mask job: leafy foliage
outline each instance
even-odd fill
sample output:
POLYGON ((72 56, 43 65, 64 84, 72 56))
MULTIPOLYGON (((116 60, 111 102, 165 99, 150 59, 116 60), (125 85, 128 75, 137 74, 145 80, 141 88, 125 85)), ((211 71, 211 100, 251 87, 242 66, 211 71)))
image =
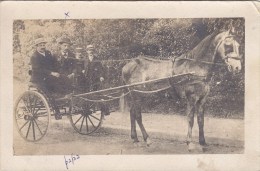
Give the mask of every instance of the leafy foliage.
MULTIPOLYGON (((72 50, 79 46, 85 48, 89 43, 95 46, 97 56, 102 60, 128 59, 142 54, 157 57, 166 58, 180 55, 187 52, 197 45, 204 37, 215 31, 228 30, 231 26, 235 27, 235 31, 237 36, 237 40, 240 44, 240 51, 244 55, 244 43, 245 35, 243 18, 202 18, 200 19, 97 19, 75 20, 15 20, 13 24, 14 70, 14 76, 21 80, 28 80, 28 73, 30 56, 34 50, 34 46, 33 41, 37 38, 43 36, 48 42, 46 48, 52 52, 58 51, 57 39, 62 36, 66 36, 70 38, 73 43, 72 50)), ((212 88, 207 105, 207 107, 213 109, 212 113, 219 113, 223 116, 227 116, 231 113, 243 113, 244 101, 244 70, 235 77, 231 76, 227 71, 222 72, 220 67, 215 73, 211 86, 212 88), (225 105, 230 104, 230 106, 225 105)), ((102 64, 107 68, 107 86, 112 87, 120 85, 121 69, 127 62, 107 62, 102 64)), ((154 95, 153 102, 149 103, 153 106, 163 106, 163 109, 168 108, 174 108, 172 104, 176 104, 176 100, 172 103, 163 103, 159 100, 161 95, 154 95)))

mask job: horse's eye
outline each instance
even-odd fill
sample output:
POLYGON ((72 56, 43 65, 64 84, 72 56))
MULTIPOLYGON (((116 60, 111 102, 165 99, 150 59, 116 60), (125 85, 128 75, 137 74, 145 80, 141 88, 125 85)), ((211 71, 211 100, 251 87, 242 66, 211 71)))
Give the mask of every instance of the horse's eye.
POLYGON ((226 39, 224 43, 226 45, 232 45, 232 43, 233 43, 231 39, 226 39))
POLYGON ((234 50, 232 45, 226 45, 225 43, 225 54, 227 54, 233 52, 233 50, 234 50))

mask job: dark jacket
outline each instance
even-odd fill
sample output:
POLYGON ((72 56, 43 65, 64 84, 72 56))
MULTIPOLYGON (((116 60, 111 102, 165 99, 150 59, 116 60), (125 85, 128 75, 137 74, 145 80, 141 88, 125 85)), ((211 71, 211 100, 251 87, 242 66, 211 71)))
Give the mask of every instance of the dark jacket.
POLYGON ((39 83, 42 82, 50 77, 50 73, 53 72, 57 72, 57 70, 56 66, 57 62, 55 58, 51 55, 51 52, 46 50, 45 55, 46 56, 44 56, 37 51, 34 52, 31 58, 31 59, 30 63, 32 68, 32 72, 31 81, 35 83, 39 83))
POLYGON ((104 70, 102 65, 101 62, 95 60, 95 57, 92 62, 88 59, 87 58, 84 62, 84 68, 85 72, 84 74, 86 78, 87 79, 89 80, 91 84, 95 84, 99 82, 100 81, 100 77, 104 77, 104 70))
POLYGON ((57 60, 58 62, 56 67, 58 68, 58 72, 63 75, 66 76, 67 76, 72 73, 74 72, 75 66, 75 54, 70 51, 68 51, 68 55, 66 59, 64 56, 61 52, 59 52, 54 54, 54 56, 57 60))

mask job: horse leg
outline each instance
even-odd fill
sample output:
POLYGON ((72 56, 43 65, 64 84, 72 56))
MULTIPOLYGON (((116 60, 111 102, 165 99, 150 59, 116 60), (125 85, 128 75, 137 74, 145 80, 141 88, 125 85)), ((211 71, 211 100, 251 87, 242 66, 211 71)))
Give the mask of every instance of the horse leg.
POLYGON ((138 143, 139 141, 137 137, 136 126, 136 112, 134 103, 131 107, 130 112, 131 129, 131 139, 135 140, 134 141, 134 143, 138 143))
POLYGON ((203 104, 199 104, 198 109, 197 119, 199 130, 199 144, 203 146, 207 145, 206 144, 204 134, 204 109, 202 105, 203 104))
POLYGON ((136 120, 139 126, 143 136, 144 141, 146 142, 147 146, 150 146, 152 142, 151 141, 149 138, 149 137, 144 127, 142 120, 141 106, 139 105, 137 105, 136 108, 136 120))
POLYGON ((205 89, 204 87, 205 92, 204 96, 201 97, 198 102, 197 105, 198 110, 197 119, 199 130, 199 143, 200 145, 205 147, 207 145, 205 140, 204 133, 204 105, 206 101, 208 94, 210 90, 209 85, 205 85, 205 89))
POLYGON ((194 116, 195 108, 193 104, 194 103, 192 103, 189 101, 188 100, 187 107, 187 113, 188 129, 187 140, 188 150, 190 151, 194 149, 195 148, 193 143, 192 142, 192 130, 194 123, 194 116))

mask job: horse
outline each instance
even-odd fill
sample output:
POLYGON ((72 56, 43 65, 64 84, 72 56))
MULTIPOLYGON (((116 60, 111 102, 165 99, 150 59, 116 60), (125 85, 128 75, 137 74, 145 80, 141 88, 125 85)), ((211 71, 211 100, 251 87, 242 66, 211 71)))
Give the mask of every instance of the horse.
MULTIPOLYGON (((210 80, 211 80, 214 67, 219 65, 226 66, 231 73, 237 73, 241 71, 241 61, 242 55, 239 54, 239 44, 235 39, 231 30, 220 32, 215 32, 207 36, 196 46, 192 50, 178 57, 175 57, 165 61, 161 61, 143 56, 139 56, 128 63, 122 68, 122 79, 125 84, 130 84, 155 79, 163 78, 185 73, 194 72, 187 80, 177 85, 174 80, 169 82, 172 91, 186 101, 187 105, 186 109, 188 126, 188 131, 186 141, 189 151, 193 149, 195 145, 192 140, 192 130, 194 123, 194 115, 197 114, 197 121, 199 129, 199 143, 202 148, 207 146, 204 135, 204 105, 210 90, 210 80)), ((152 143, 146 131, 142 121, 141 104, 140 102, 141 98, 137 93, 130 93, 130 103, 129 105, 130 109, 131 131, 131 137, 135 143, 139 143, 136 130, 136 122, 138 123, 144 140, 148 146, 152 143)), ((134 88, 138 90, 138 87, 134 88)))

